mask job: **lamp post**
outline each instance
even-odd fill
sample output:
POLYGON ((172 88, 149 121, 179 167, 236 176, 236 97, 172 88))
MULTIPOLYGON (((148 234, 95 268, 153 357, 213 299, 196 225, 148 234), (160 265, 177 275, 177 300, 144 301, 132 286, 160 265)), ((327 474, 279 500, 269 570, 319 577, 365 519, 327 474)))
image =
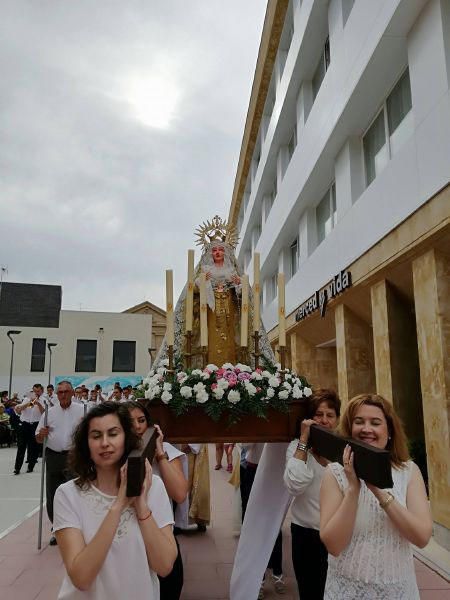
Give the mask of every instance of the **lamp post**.
POLYGON ((52 356, 52 348, 56 346, 58 344, 56 343, 47 343, 47 345, 49 352, 50 356, 49 361, 49 370, 48 385, 52 384, 51 383, 51 376, 52 356))
POLYGON ((8 398, 11 398, 12 384, 13 367, 14 351, 14 341, 12 337, 10 336, 14 335, 18 335, 22 332, 18 330, 10 330, 7 332, 7 336, 10 340, 12 345, 11 350, 10 368, 9 385, 8 398))

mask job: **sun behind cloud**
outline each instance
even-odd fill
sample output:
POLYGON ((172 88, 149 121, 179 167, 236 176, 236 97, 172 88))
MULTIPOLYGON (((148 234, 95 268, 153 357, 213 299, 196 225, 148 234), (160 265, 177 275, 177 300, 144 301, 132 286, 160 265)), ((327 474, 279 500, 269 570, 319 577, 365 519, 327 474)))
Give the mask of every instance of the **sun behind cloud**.
POLYGON ((168 129, 174 118, 179 101, 180 91, 173 79, 167 74, 163 72, 147 73, 144 71, 134 73, 127 79, 124 91, 125 99, 130 107, 132 116, 144 125, 150 127, 161 129, 168 129))

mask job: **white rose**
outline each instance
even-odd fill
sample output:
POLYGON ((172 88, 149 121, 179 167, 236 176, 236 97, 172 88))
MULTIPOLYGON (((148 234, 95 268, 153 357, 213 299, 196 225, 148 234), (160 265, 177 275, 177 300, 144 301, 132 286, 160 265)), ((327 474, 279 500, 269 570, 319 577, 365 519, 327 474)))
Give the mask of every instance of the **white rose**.
POLYGON ((187 381, 188 377, 186 374, 185 376, 179 379, 179 383, 182 385, 183 384, 187 381))
POLYGON ((219 387, 218 387, 213 390, 213 391, 214 396, 218 399, 221 400, 224 394, 225 393, 223 388, 219 387))
POLYGON ((272 377, 272 375, 269 371, 265 370, 262 372, 262 376, 268 379, 272 377))
POLYGON ((188 386, 182 386, 180 389, 180 393, 183 398, 191 398, 192 396, 192 389, 188 386))
POLYGON ((177 373, 177 379, 180 380, 185 378, 186 377, 186 373, 182 371, 181 371, 177 373))
POLYGON ((289 382, 285 381, 283 384, 283 386, 286 390, 290 391, 292 388, 291 384, 289 382))
POLYGON ((273 376, 267 381, 272 388, 277 387, 278 387, 280 383, 277 377, 273 376))
POLYGON ((162 365, 167 366, 169 365, 169 359, 167 358, 168 359, 163 359, 161 362, 162 365))
POLYGON ((292 379, 292 375, 288 373, 286 373, 285 376, 285 380, 290 380, 292 379))
POLYGON ((172 394, 170 392, 166 391, 164 391, 161 395, 161 400, 167 405, 172 398, 172 394))
POLYGON ((218 370, 218 366, 217 366, 213 364, 208 364, 210 365, 207 365, 206 369, 210 371, 216 371, 218 370))
POLYGON ((223 378, 222 378, 217 381, 217 385, 224 390, 226 390, 229 386, 229 384, 227 380, 223 378))
POLYGON ((240 395, 239 391, 235 390, 230 390, 228 395, 228 399, 230 403, 236 404, 237 403, 240 401, 240 395))
POLYGON ((303 392, 302 391, 299 387, 298 385, 294 385, 292 391, 293 397, 294 399, 298 399, 302 397, 303 396, 303 392))
POLYGON ((312 395, 312 391, 311 388, 307 387, 304 387, 303 392, 304 396, 307 397, 308 397, 312 395))
POLYGON ((268 399, 272 398, 275 394, 273 388, 269 387, 267 390, 266 395, 268 399))
POLYGON ((281 363, 276 363, 275 366, 276 369, 279 370, 281 369, 281 363))
POLYGON ((256 392, 256 388, 252 383, 248 382, 246 382, 245 385, 247 391, 250 396, 254 396, 256 392))
POLYGON ((234 365, 233 365, 230 363, 226 363, 222 365, 222 369, 234 370, 234 365))
POLYGON ((172 388, 172 384, 168 382, 167 382, 163 384, 163 390, 166 391, 171 391, 172 388))
POLYGON ((250 372, 250 374, 252 370, 251 369, 248 365, 244 365, 244 364, 239 363, 236 365, 236 369, 238 369, 242 372, 250 372))
POLYGON ((205 403, 208 399, 209 397, 207 392, 203 391, 199 391, 196 395, 196 401, 199 403, 205 403))
POLYGON ((157 369, 157 374, 160 375, 160 376, 165 374, 166 373, 166 369, 163 367, 161 367, 157 369))
POLYGON ((204 380, 206 380, 210 378, 210 374, 206 372, 203 372, 201 378, 204 380))
POLYGON ((151 379, 149 378, 151 377, 147 377, 143 379, 143 384, 145 385, 149 385, 151 379))
POLYGON ((146 399, 151 399, 150 394, 151 394, 151 390, 150 388, 146 390, 145 391, 144 395, 146 399))
POLYGON ((198 376, 201 377, 203 373, 203 371, 199 369, 195 369, 192 371, 192 375, 194 376, 198 376))
POLYGON ((205 386, 204 383, 200 382, 199 382, 193 386, 193 388, 196 393, 201 392, 205 390, 205 386))
POLYGON ((288 397, 289 396, 289 392, 287 390, 283 390, 278 393, 278 397, 283 400, 286 400, 288 397))
POLYGON ((261 374, 257 372, 253 372, 251 376, 252 379, 257 381, 261 381, 262 380, 262 376, 261 374))

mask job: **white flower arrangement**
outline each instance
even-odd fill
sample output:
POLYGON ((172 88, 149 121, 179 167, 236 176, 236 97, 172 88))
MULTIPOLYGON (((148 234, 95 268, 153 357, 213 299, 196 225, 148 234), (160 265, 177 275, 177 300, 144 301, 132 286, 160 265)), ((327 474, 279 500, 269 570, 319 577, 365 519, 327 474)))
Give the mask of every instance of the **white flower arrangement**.
POLYGON ((311 396, 312 391, 306 380, 287 369, 282 371, 271 365, 253 370, 250 366, 239 363, 235 365, 226 362, 220 367, 210 363, 205 369, 181 370, 174 374, 167 371, 164 365, 150 372, 143 382, 143 388, 139 393, 151 402, 160 401, 169 406, 177 416, 186 413, 190 408, 201 407, 213 419, 217 421, 223 414, 227 414, 230 423, 237 422, 244 414, 252 414, 264 418, 269 408, 287 413, 290 402, 311 396))

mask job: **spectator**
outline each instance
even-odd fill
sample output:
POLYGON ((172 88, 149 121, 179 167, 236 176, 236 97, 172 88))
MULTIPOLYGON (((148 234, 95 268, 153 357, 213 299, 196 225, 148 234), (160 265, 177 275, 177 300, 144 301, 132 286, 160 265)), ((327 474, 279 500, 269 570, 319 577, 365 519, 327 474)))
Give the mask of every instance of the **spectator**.
POLYGON ((34 467, 38 459, 39 447, 35 439, 35 431, 39 421, 40 417, 44 410, 44 402, 42 398, 43 392, 43 386, 40 384, 34 384, 31 398, 27 398, 15 407, 15 411, 20 417, 20 427, 18 431, 17 450, 14 471, 14 475, 19 475, 22 467, 25 456, 27 450, 28 462, 28 466, 27 473, 33 472, 34 467))

